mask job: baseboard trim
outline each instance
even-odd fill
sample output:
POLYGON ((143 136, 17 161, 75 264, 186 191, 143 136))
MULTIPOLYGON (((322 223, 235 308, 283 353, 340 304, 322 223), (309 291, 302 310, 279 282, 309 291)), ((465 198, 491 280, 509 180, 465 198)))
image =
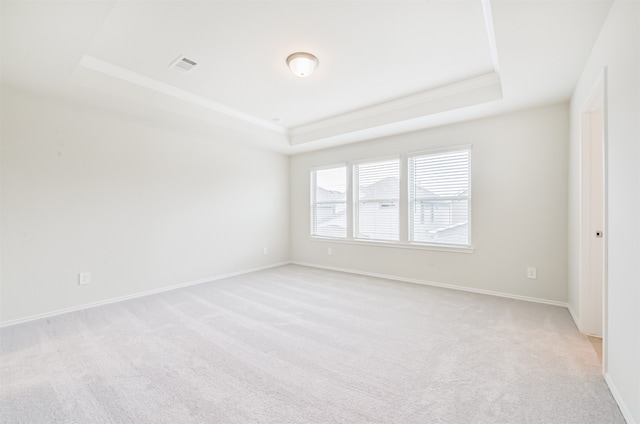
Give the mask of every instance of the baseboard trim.
POLYGON ((296 265, 336 271, 387 279, 399 281, 444 288, 494 296, 537 303, 540 303, 568 308, 568 304, 564 302, 550 300, 499 292, 454 285, 429 281, 375 273, 343 268, 315 264, 295 261, 289 263, 296 265))
POLYGON ((29 316, 6 321, 0 323, 0 328, 19 324, 36 320, 55 316, 67 313, 96 307, 127 300, 151 295, 174 290, 181 288, 219 280, 262 270, 273 268, 289 264, 289 262, 281 262, 264 266, 225 274, 186 282, 160 288, 104 300, 56 310, 48 312, 29 316))
POLYGON ((579 332, 583 333, 581 327, 579 319, 577 316, 570 303, 568 303, 567 306, 568 311, 574 322, 579 332))
POLYGON ((614 399, 618 405, 623 416, 627 423, 628 424, 639 424, 634 418, 626 404, 622 398, 617 388, 611 378, 609 373, 605 373, 604 376, 606 382, 611 392, 614 399))

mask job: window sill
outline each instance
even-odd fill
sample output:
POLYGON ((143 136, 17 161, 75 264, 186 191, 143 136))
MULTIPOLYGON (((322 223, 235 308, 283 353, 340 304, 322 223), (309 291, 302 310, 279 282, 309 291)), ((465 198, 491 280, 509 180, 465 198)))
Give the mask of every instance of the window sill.
POLYGON ((409 243, 378 241, 370 241, 350 239, 345 239, 317 236, 310 236, 310 241, 321 242, 328 242, 333 243, 357 245, 395 248, 417 250, 440 251, 444 252, 472 254, 476 248, 472 247, 463 247, 444 245, 431 244, 409 243))

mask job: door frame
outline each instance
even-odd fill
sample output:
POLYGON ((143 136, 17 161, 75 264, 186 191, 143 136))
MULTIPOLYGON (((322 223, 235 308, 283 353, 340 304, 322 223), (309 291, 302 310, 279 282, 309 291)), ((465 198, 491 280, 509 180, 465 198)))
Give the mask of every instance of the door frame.
POLYGON ((579 277, 580 291, 580 316, 582 322, 581 326, 584 330, 585 318, 590 313, 594 313, 592 305, 586 294, 590 278, 589 262, 591 242, 594 236, 589 226, 591 214, 590 197, 591 182, 589 177, 591 168, 591 136, 588 124, 590 114, 602 106, 602 182, 603 186, 602 201, 603 238, 602 255, 602 338, 602 370, 605 374, 608 370, 608 209, 608 124, 607 89, 607 68, 605 67, 597 78, 589 95, 581 110, 580 132, 581 130, 580 145, 580 255, 579 277))

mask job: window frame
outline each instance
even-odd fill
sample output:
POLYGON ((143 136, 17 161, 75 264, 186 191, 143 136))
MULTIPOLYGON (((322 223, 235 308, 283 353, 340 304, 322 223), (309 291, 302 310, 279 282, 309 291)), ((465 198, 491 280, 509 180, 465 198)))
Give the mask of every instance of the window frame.
MULTIPOLYGON (((359 241, 379 243, 399 243, 401 239, 401 227, 400 222, 402 219, 400 212, 400 205, 402 201, 402 191, 401 187, 402 171, 402 159, 401 155, 388 155, 384 156, 359 160, 350 162, 352 185, 351 183, 352 197, 352 209, 353 213, 351 234, 354 241, 359 241), (360 209, 360 201, 359 197, 360 191, 357 186, 358 180, 356 177, 356 168, 360 165, 387 161, 397 161, 398 165, 398 193, 396 209, 397 210, 398 226, 397 230, 398 236, 397 240, 379 239, 368 239, 357 236, 360 225, 359 217, 360 209)), ((377 199, 380 200, 392 200, 390 199, 377 199)))
MULTIPOLYGON (((335 240, 346 240, 349 236, 349 186, 350 182, 349 173, 350 168, 348 162, 342 162, 313 167, 309 170, 310 204, 309 212, 310 212, 309 218, 310 220, 309 233, 312 238, 335 240), (345 199, 346 221, 345 236, 332 236, 317 234, 313 233, 317 230, 317 224, 314 226, 316 211, 316 207, 318 203, 316 199, 317 177, 317 171, 320 171, 339 168, 345 168, 345 199)), ((325 204, 330 202, 321 202, 325 204)))
POLYGON ((406 155, 406 162, 407 172, 406 176, 407 188, 407 197, 406 201, 407 207, 407 243, 411 245, 420 246, 429 246, 444 247, 465 250, 469 249, 473 251, 472 224, 473 209, 472 206, 472 187, 473 183, 472 176, 472 144, 460 145, 436 148, 411 152, 406 155), (410 161, 416 157, 439 154, 440 153, 457 152, 460 151, 468 151, 467 179, 468 181, 467 210, 468 240, 467 244, 434 243, 421 241, 412 240, 413 234, 412 206, 411 191, 410 161))
POLYGON ((473 156, 473 144, 464 144, 441 147, 354 160, 333 163, 309 167, 310 207, 309 237, 312 241, 365 246, 376 246, 417 250, 426 250, 469 254, 475 251, 472 234, 473 209, 472 204, 473 180, 472 176, 473 156), (410 204, 409 162, 412 157, 443 152, 468 150, 468 179, 469 183, 468 204, 468 244, 464 245, 410 241, 410 215, 411 211, 410 204), (399 194, 398 205, 399 221, 398 226, 399 236, 398 240, 380 240, 355 238, 356 226, 355 222, 357 210, 355 204, 358 200, 355 196, 357 192, 354 187, 354 168, 356 164, 381 161, 397 159, 399 163, 399 194), (313 234, 313 223, 315 188, 315 171, 335 168, 346 167, 346 237, 335 237, 313 234))

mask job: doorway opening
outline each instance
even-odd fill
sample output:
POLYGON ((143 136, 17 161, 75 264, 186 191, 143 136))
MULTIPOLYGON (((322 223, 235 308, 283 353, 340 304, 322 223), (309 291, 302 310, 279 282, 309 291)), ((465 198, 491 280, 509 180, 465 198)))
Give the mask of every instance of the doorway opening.
POLYGON ((588 336, 602 363, 604 372, 606 372, 607 344, 606 330, 607 306, 607 256, 606 201, 606 112, 605 91, 606 69, 596 83, 582 111, 581 146, 581 226, 580 235, 581 239, 580 270, 580 311, 581 331, 588 336))

